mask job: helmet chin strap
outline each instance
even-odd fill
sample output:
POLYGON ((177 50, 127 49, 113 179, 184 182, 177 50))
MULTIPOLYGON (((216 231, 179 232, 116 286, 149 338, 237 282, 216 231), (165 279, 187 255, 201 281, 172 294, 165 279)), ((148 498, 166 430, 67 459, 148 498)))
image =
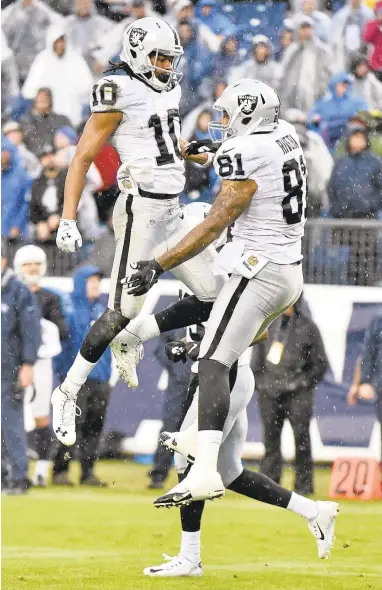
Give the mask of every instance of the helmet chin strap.
POLYGON ((252 126, 243 134, 246 136, 251 135, 254 131, 255 129, 259 127, 263 120, 263 117, 260 117, 256 122, 252 124, 252 126))

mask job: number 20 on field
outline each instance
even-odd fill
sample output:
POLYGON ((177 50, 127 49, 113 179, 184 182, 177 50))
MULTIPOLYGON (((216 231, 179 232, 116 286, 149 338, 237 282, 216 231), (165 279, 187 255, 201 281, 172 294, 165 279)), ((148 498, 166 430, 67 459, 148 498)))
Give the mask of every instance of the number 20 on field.
POLYGON ((329 496, 336 499, 341 498, 365 500, 378 499, 382 499, 381 486, 381 471, 380 466, 377 460, 372 458, 358 458, 351 457, 336 459, 333 465, 330 484, 329 496))

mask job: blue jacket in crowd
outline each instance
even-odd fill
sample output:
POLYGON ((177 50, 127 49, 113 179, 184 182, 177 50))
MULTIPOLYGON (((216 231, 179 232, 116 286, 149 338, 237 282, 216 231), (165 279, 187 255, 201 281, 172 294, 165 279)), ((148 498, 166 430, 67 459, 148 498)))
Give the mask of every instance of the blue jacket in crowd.
POLYGON ((235 29, 235 27, 229 18, 223 14, 220 3, 215 0, 199 0, 196 6, 196 15, 199 21, 210 28, 215 34, 224 36, 232 34, 235 29), (203 6, 211 6, 212 10, 208 16, 204 16, 202 13, 203 6))
POLYGON ((368 104, 361 98, 354 96, 352 90, 352 78, 348 73, 342 72, 334 75, 331 79, 329 85, 329 92, 314 104, 308 116, 309 120, 313 119, 314 115, 319 115, 321 119, 319 126, 320 131, 330 148, 334 148, 335 143, 345 132, 347 121, 359 111, 368 110, 368 104), (344 95, 340 97, 336 94, 335 87, 340 82, 346 82, 348 86, 344 95))
POLYGON ((8 169, 2 171, 1 180, 2 203, 1 226, 1 236, 6 238, 13 227, 19 228, 21 234, 25 234, 28 218, 28 213, 29 205, 28 198, 32 180, 24 169, 21 159, 18 154, 18 150, 2 133, 1 138, 1 150, 6 151, 10 153, 10 164, 8 169))
POLYGON ((39 305, 33 293, 16 278, 12 269, 6 268, 1 279, 1 309, 2 313, 1 332, 1 344, 2 348, 1 359, 1 379, 3 383, 11 383, 17 381, 18 371, 22 364, 35 364, 41 340, 40 315, 39 305))
POLYGON ((190 88, 197 89, 205 77, 207 77, 212 74, 213 66, 213 61, 212 56, 208 48, 199 40, 198 31, 198 25, 196 21, 190 21, 189 25, 193 32, 193 36, 189 42, 184 45, 184 56, 181 63, 183 63, 181 68, 184 74, 184 78, 182 84, 190 88))
POLYGON ((361 383, 367 383, 373 385, 379 395, 382 396, 382 314, 378 314, 373 320, 365 336, 363 360, 362 360, 361 383))
MULTIPOLYGON (((89 301, 86 294, 86 284, 89 277, 96 275, 102 275, 102 271, 97 267, 88 265, 80 268, 75 273, 73 279, 74 280, 73 291, 71 295, 71 309, 68 315, 69 338, 67 343, 63 347, 63 354, 60 355, 59 362, 55 363, 58 375, 61 378, 65 376, 71 365, 81 346, 86 334, 92 325, 102 314, 105 310, 106 306, 98 299, 94 301, 89 301)), ((88 380, 104 382, 109 381, 111 374, 111 352, 109 346, 90 374, 88 380)))
POLYGON ((382 209, 382 162, 367 150, 353 155, 349 154, 337 160, 328 185, 328 192, 330 205, 329 216, 336 218, 375 218, 382 209))

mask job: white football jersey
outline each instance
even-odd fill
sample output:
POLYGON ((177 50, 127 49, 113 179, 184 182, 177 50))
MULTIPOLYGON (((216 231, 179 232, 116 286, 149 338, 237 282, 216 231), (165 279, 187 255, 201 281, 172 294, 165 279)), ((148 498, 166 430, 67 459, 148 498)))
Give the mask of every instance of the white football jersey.
POLYGON ((126 163, 131 169, 132 174, 141 189, 154 193, 164 193, 176 196, 183 190, 185 182, 184 171, 184 163, 180 156, 179 144, 180 126, 179 104, 181 96, 181 90, 179 85, 167 92, 158 92, 134 77, 112 75, 102 78, 93 88, 90 103, 92 112, 108 112, 119 111, 123 113, 123 119, 112 137, 112 144, 117 151, 122 163, 126 163))
POLYGON ((278 264, 290 264, 302 259, 301 244, 306 216, 307 174, 305 159, 295 128, 285 120, 280 120, 278 127, 273 131, 266 133, 257 133, 247 136, 234 137, 224 142, 217 152, 214 164, 216 172, 225 180, 239 180, 252 179, 256 181, 258 189, 254 195, 249 206, 236 221, 232 230, 233 238, 245 241, 245 250, 251 250, 278 264))

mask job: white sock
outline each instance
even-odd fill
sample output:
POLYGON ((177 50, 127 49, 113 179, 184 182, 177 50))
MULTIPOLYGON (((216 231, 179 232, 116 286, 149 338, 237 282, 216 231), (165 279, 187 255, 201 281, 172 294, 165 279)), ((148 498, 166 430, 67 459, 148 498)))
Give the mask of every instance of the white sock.
POLYGON ((38 476, 42 476, 45 479, 47 479, 49 468, 51 464, 51 461, 47 460, 39 460, 36 462, 34 476, 35 480, 37 480, 38 476))
POLYGON ((132 343, 131 341, 132 346, 136 346, 138 344, 146 341, 159 335, 160 333, 156 320, 154 315, 149 315, 142 318, 136 318, 129 323, 125 331, 132 336, 132 343), (133 337, 135 335, 135 340, 133 337))
POLYGON ((64 391, 70 394, 76 395, 81 387, 86 381, 88 376, 93 368, 97 364, 88 361, 82 357, 79 351, 74 361, 72 366, 68 372, 66 379, 62 385, 64 391))
POLYGON ((318 511, 316 502, 312 500, 293 492, 291 498, 287 507, 287 509, 292 511, 297 514, 309 520, 316 518, 318 514, 318 511))
POLYGON ((197 448, 194 469, 203 468, 201 469, 216 472, 217 470, 217 464, 219 451, 222 440, 223 431, 206 430, 198 432, 197 443, 197 448))
POLYGON ((194 532, 190 532, 182 531, 181 546, 179 555, 184 558, 196 564, 200 562, 200 542, 201 530, 194 532))

